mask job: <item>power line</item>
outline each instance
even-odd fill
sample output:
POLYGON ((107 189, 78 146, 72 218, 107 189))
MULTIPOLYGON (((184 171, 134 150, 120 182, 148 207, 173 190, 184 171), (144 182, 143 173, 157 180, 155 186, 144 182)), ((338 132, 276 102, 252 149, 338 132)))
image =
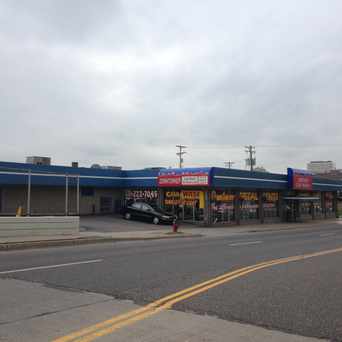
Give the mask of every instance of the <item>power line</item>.
MULTIPOLYGON (((335 143, 337 144, 307 144, 275 145, 268 144, 254 145, 259 149, 306 149, 327 148, 338 148, 342 147, 342 144, 341 144, 335 143)), ((213 145, 210 144, 206 145, 201 145, 191 146, 192 149, 197 150, 215 150, 236 149, 240 149, 244 146, 242 145, 228 145, 224 144, 220 145, 213 145)))
POLYGON ((175 154, 179 157, 179 168, 182 168, 183 166, 183 155, 187 152, 183 151, 188 147, 184 145, 176 145, 176 146, 179 150, 180 151, 175 154))
POLYGON ((245 146, 245 151, 247 154, 246 165, 247 167, 250 166, 250 171, 253 171, 253 168, 256 164, 256 160, 255 156, 256 152, 255 146, 249 145, 247 146, 245 146))

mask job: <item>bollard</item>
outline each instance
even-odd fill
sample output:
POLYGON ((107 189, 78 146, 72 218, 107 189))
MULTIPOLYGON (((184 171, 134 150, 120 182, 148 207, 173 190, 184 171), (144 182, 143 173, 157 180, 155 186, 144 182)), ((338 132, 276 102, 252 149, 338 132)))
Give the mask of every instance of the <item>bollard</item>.
POLYGON ((21 217, 22 215, 22 206, 20 205, 17 209, 16 213, 16 217, 21 217))

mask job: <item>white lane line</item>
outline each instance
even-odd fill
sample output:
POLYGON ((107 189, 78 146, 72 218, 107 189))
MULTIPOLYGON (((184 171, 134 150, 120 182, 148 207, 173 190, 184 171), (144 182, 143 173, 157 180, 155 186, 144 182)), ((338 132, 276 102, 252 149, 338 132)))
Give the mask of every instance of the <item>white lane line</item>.
POLYGON ((58 264, 45 266, 40 266, 28 268, 18 269, 4 271, 0 271, 0 274, 9 274, 14 273, 31 271, 38 270, 51 269, 65 267, 78 265, 94 263, 102 262, 104 260, 102 259, 93 259, 95 260, 91 260, 76 262, 62 264, 58 264))
POLYGON ((261 241, 249 241, 245 242, 241 242, 237 243, 229 244, 230 247, 240 246, 249 245, 259 244, 263 242, 261 241))
POLYGON ((336 233, 327 233, 323 234, 320 234, 320 237, 327 237, 336 235, 336 233))

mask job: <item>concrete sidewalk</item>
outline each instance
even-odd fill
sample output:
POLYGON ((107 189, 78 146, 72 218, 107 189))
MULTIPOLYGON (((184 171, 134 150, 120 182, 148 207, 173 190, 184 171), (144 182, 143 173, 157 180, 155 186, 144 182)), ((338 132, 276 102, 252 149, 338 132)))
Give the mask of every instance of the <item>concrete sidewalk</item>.
POLYGON ((78 234, 68 235, 53 235, 45 236, 41 235, 37 236, 17 237, 0 238, 0 251, 7 250, 31 248, 58 246, 77 245, 95 243, 99 243, 123 241, 154 240, 159 239, 197 237, 203 236, 198 232, 185 232, 173 233, 171 230, 167 231, 163 230, 143 231, 117 232, 112 233, 92 232, 79 232, 78 234))
POLYGON ((226 237, 244 234, 280 231, 289 230, 304 230, 310 228, 319 227, 321 223, 338 224, 342 224, 342 220, 338 219, 317 221, 306 223, 295 223, 287 224, 281 223, 269 224, 216 227, 200 227, 187 224, 181 225, 179 233, 172 233, 172 228, 170 227, 157 230, 143 230, 122 232, 105 232, 85 231, 72 235, 61 235, 16 237, 0 238, 0 251, 18 249, 58 246, 87 244, 94 243, 122 241, 151 240, 159 239, 178 238, 213 237, 226 237))
POLYGON ((218 236, 231 236, 249 233, 254 233, 271 232, 293 230, 305 230, 311 228, 318 227, 323 224, 335 224, 342 225, 342 218, 340 219, 333 218, 333 219, 318 220, 299 223, 300 222, 288 223, 276 223, 254 224, 248 224, 225 226, 214 226, 210 227, 187 225, 181 226, 181 230, 185 232, 196 232, 202 235, 215 237, 218 236))
MULTIPOLYGON (((119 300, 107 295, 96 293, 49 287, 39 283, 33 283, 16 279, 0 279, 2 294, 0 301, 1 308, 0 315, 0 341, 8 341, 27 342, 31 341, 38 342, 52 341, 68 334, 118 316, 142 308, 128 300, 119 300)), ((236 322, 232 322, 206 315, 201 315, 173 310, 165 310, 156 315, 137 322, 129 327, 125 327, 101 338, 100 341, 133 342, 157 342, 161 341, 170 342, 186 341, 190 342, 205 341, 218 342, 222 341, 233 342, 321 342, 326 340, 306 337, 236 322)))

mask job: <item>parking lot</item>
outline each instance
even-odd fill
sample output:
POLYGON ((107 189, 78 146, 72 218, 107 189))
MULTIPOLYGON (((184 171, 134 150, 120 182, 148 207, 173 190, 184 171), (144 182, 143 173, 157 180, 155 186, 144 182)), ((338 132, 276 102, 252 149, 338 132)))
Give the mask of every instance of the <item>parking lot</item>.
POLYGON ((80 227, 81 231, 111 232, 122 232, 133 231, 162 230, 160 229, 170 230, 172 226, 168 225, 162 224, 155 225, 151 223, 132 220, 127 220, 123 219, 121 215, 110 215, 108 216, 85 216, 81 217, 80 222, 80 227))

